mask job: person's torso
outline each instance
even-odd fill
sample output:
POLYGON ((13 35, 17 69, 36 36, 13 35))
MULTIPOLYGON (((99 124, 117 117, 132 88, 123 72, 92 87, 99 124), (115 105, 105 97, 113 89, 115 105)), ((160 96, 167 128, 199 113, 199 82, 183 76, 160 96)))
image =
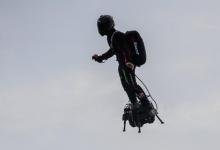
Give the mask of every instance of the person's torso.
POLYGON ((119 63, 119 65, 124 65, 125 63, 124 58, 125 60, 125 52, 126 54, 125 50, 121 49, 119 45, 123 44, 127 44, 126 41, 118 41, 114 42, 114 46, 112 43, 112 42, 114 39, 112 38, 116 37, 113 35, 117 32, 119 32, 123 34, 120 34, 120 36, 125 36, 125 34, 121 32, 120 31, 116 31, 111 34, 112 35, 107 36, 107 41, 110 48, 113 49, 116 56, 117 60, 119 63), (125 43, 120 43, 120 42, 124 42, 125 43))

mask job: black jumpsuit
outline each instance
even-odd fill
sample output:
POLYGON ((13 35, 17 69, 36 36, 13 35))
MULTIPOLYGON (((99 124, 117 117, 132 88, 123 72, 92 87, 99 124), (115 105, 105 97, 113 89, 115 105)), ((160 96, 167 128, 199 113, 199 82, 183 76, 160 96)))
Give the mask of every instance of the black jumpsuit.
POLYGON ((101 54, 102 59, 107 59, 113 56, 114 55, 116 55, 117 60, 119 64, 118 70, 121 82, 122 85, 128 96, 130 101, 134 104, 136 101, 137 103, 137 97, 141 100, 142 104, 146 99, 147 101, 147 98, 144 92, 140 86, 136 83, 135 73, 135 69, 133 70, 132 70, 126 66, 127 61, 128 62, 132 62, 131 56, 126 38, 124 33, 114 30, 107 36, 107 40, 110 47, 110 49, 102 55, 101 54))

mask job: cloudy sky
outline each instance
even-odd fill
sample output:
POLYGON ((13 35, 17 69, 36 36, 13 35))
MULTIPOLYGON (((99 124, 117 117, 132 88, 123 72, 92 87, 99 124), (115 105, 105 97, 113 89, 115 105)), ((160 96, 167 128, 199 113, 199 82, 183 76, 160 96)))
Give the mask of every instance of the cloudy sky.
POLYGON ((92 0, 40 0, 36 1, 30 0, 0 0, 0 149, 5 150, 63 150, 103 150, 124 149, 131 150, 135 148, 161 150, 197 150, 218 149, 220 132, 220 78, 220 72, 219 68, 220 62, 220 29, 219 10, 220 2, 216 0, 171 0, 167 1, 161 0, 123 0, 92 0), (159 112, 166 124, 161 125, 157 119, 153 125, 145 125, 142 129, 142 133, 138 134, 136 128, 128 127, 126 133, 122 133, 123 125, 121 118, 124 106, 128 101, 127 97, 121 86, 117 70, 117 63, 114 56, 102 65, 91 60, 91 56, 96 53, 101 54, 108 49, 106 38, 99 35, 96 26, 97 18, 103 14, 109 14, 114 17, 117 29, 124 32, 128 30, 138 30, 144 39, 147 50, 148 58, 147 63, 136 71, 138 76, 145 82, 159 105, 159 112))

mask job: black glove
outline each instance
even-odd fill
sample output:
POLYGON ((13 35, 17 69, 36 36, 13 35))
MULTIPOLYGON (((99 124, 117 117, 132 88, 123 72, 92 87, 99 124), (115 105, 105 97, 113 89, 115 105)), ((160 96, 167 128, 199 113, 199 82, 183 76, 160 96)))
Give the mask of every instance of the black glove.
POLYGON ((103 61, 102 57, 97 55, 98 54, 96 54, 92 56, 92 60, 93 59, 98 62, 100 63, 104 62, 103 61))

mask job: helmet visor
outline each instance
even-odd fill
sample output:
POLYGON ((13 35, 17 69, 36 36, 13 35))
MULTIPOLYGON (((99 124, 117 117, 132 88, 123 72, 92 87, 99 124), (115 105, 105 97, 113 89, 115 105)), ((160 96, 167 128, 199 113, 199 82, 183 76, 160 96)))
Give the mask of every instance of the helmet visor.
POLYGON ((99 22, 97 23, 98 31, 100 34, 101 36, 102 34, 102 36, 107 34, 108 30, 108 26, 105 25, 107 24, 99 22))

